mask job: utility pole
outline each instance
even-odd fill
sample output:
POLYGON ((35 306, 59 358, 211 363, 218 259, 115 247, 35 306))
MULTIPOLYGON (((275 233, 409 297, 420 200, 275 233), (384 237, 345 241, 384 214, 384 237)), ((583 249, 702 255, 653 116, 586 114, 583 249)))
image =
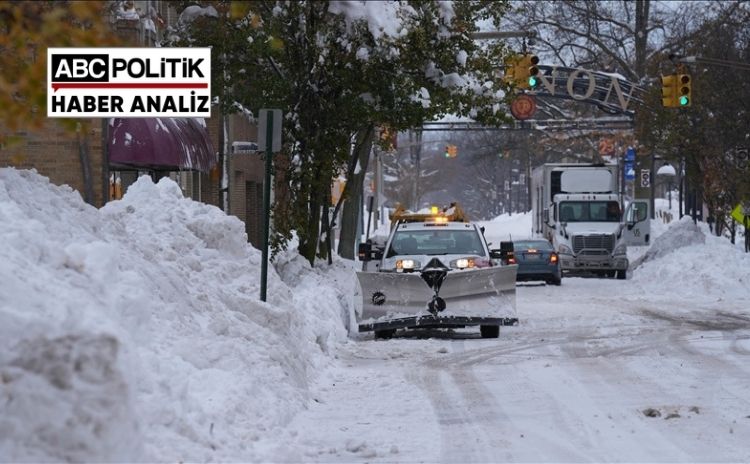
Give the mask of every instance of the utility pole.
POLYGON ((415 131, 411 129, 409 133, 410 151, 415 169, 415 176, 413 188, 413 210, 417 211, 419 208, 420 186, 421 168, 422 133, 422 129, 418 129, 415 131))

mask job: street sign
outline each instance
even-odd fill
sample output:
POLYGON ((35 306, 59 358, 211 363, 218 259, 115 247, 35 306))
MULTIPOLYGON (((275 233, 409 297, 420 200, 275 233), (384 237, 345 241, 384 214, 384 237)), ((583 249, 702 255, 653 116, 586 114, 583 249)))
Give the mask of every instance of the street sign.
POLYGON ((511 104, 511 113, 517 120, 525 120, 531 118, 537 109, 537 106, 534 98, 528 95, 523 95, 523 94, 516 97, 511 104))
POLYGON ((640 176, 641 180, 641 187, 650 187, 650 170, 648 169, 642 169, 641 172, 640 176))
POLYGON ((267 126, 271 123, 272 129, 271 152, 280 152, 282 139, 281 135, 282 123, 282 113, 281 109, 262 109, 259 111, 258 124, 258 150, 263 152, 267 151, 266 142, 268 135, 267 126))
POLYGON ((631 165, 626 164, 625 167, 625 180, 630 182, 634 181, 636 176, 634 167, 631 163, 631 165))
POLYGON ((632 147, 628 147, 626 151, 625 157, 625 161, 635 161, 636 156, 635 149, 632 147))
POLYGON ((605 156, 610 156, 614 155, 615 151, 615 143, 613 139, 609 138, 602 138, 599 142, 598 150, 600 155, 605 156))

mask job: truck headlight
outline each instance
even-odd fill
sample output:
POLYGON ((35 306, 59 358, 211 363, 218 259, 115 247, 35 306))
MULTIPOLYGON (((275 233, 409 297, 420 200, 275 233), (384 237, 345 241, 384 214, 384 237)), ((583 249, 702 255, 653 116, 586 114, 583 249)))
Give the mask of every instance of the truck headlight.
POLYGON ((614 255, 622 255, 627 253, 627 245, 623 244, 616 246, 613 252, 614 255))
POLYGON ((419 267, 419 262, 411 259, 405 259, 401 260, 396 260, 396 271, 408 271, 413 270, 419 267))
POLYGON ((450 267, 453 268, 463 269, 470 268, 475 268, 475 262, 474 258, 459 258, 461 259, 452 260, 450 263, 450 267))
POLYGON ((566 245, 559 245, 558 250, 559 253, 562 254, 568 254, 572 255, 573 253, 571 249, 566 245))

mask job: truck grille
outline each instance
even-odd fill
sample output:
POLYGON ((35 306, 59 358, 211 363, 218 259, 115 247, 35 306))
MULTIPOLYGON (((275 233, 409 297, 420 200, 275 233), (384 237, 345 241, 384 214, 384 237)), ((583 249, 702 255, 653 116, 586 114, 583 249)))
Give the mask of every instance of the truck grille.
POLYGON ((605 235, 601 235, 573 236, 573 249, 574 253, 579 254, 582 250, 584 254, 610 254, 614 249, 615 239, 614 235, 609 234, 605 235))

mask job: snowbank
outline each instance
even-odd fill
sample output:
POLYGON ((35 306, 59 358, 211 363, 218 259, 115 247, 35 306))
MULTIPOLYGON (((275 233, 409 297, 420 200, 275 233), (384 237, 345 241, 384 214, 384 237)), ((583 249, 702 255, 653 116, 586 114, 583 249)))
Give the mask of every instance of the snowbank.
POLYGON ((643 257, 643 261, 633 272, 633 281, 645 290, 656 294, 663 293, 665 285, 680 287, 683 297, 699 297, 721 298, 736 295, 739 288, 750 289, 750 254, 741 252, 725 238, 712 235, 705 223, 694 224, 690 216, 686 216, 672 223, 662 234, 658 236, 643 257))
POLYGON ((216 208, 184 198, 177 184, 165 178, 157 184, 142 176, 121 199, 98 210, 85 204, 71 188, 54 186, 35 172, 0 168, 0 445, 0 457, 10 461, 199 461, 254 460, 256 440, 285 424, 308 401, 310 381, 330 360, 331 348, 346 338, 349 299, 330 277, 346 278, 342 265, 329 270, 289 267, 294 258, 287 256, 283 273, 295 292, 270 268, 268 304, 258 301, 260 252, 247 245, 243 223, 216 208))

